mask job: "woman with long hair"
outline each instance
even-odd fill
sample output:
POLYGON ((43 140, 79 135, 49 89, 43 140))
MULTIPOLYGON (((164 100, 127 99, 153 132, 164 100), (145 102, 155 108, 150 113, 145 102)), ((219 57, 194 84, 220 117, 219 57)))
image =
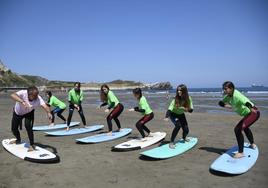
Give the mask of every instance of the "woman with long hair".
POLYGON ((193 113, 193 106, 191 97, 189 96, 187 87, 183 84, 182 84, 177 87, 176 94, 175 98, 172 100, 169 106, 164 120, 167 121, 169 117, 170 119, 175 126, 172 132, 171 139, 171 143, 170 141, 169 147, 173 149, 175 148, 175 139, 181 127, 183 131, 182 136, 182 137, 184 141, 188 141, 189 140, 185 137, 187 136, 189 132, 188 123, 185 114, 185 112, 193 113))
POLYGON ((118 118, 121 113, 123 112, 124 108, 124 106, 120 103, 118 99, 115 95, 106 84, 104 84, 101 86, 100 93, 100 99, 102 102, 102 103, 99 108, 108 105, 107 110, 106 108, 105 112, 109 113, 109 114, 106 119, 107 120, 108 130, 109 131, 108 134, 112 134, 112 120, 114 120, 115 121, 118 128, 117 132, 118 130, 119 132, 121 128, 121 124, 118 118))

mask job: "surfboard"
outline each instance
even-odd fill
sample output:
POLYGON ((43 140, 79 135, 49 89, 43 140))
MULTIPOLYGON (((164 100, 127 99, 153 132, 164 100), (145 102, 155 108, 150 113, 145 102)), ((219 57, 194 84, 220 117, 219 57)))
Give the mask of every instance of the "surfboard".
POLYGON ((123 128, 119 131, 121 132, 112 132, 112 135, 109 135, 106 133, 99 134, 83 138, 75 139, 79 142, 86 143, 98 143, 102 142, 109 141, 123 137, 131 133, 132 129, 130 128, 123 128))
MULTIPOLYGON (((33 130, 36 131, 43 131, 52 130, 66 128, 67 126, 67 124, 55 124, 54 126, 44 125, 33 126, 33 130)), ((71 127, 78 125, 79 125, 80 122, 71 122, 70 124, 70 128, 71 127)))
POLYGON ((219 157, 211 164, 210 169, 221 172, 235 175, 244 173, 246 172, 256 163, 259 153, 258 147, 254 149, 250 148, 250 144, 248 143, 244 143, 244 157, 240 158, 236 158, 238 159, 232 157, 234 154, 238 152, 238 146, 235 146, 230 149, 219 157))
POLYGON ((44 132, 48 135, 55 136, 67 136, 79 134, 87 133, 99 130, 103 128, 105 126, 103 125, 94 125, 92 126, 88 126, 81 128, 75 128, 71 129, 68 131, 64 130, 60 130, 56 131, 44 132))
POLYGON ((151 136, 145 137, 146 138, 141 138, 133 139, 115 146, 113 147, 112 148, 113 151, 124 151, 135 150, 147 147, 156 143, 164 139, 166 135, 166 133, 164 132, 154 132, 156 133, 151 133, 151 136))
POLYGON ((141 155, 146 156, 151 158, 160 159, 164 159, 173 157, 181 154, 189 150, 195 146, 197 144, 198 140, 197 138, 193 137, 186 137, 190 140, 187 142, 186 142, 182 139, 178 140, 175 144, 175 147, 176 148, 172 149, 169 147, 169 143, 146 151, 140 153, 141 155))
POLYGON ((46 163, 48 163, 55 162, 59 160, 59 157, 53 153, 45 149, 38 146, 36 146, 35 150, 30 152, 28 152, 28 149, 30 145, 26 142, 24 142, 23 140, 21 144, 9 144, 10 142, 11 141, 16 139, 4 139, 2 142, 3 147, 9 152, 14 155, 22 159, 33 162, 46 163))

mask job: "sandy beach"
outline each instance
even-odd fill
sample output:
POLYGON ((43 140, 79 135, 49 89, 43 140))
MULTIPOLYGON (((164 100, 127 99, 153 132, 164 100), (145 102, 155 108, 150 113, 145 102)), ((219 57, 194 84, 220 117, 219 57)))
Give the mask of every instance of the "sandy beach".
MULTIPOLYGON (((99 132, 63 137, 48 137, 42 132, 35 132, 35 142, 51 151, 55 152, 60 158, 60 162, 53 164, 41 164, 28 162, 20 159, 7 152, 3 147, 0 147, 0 188, 9 187, 40 187, 89 187, 93 188, 108 187, 120 187, 131 188, 138 187, 155 188, 202 187, 206 188, 211 187, 267 187, 268 183, 268 141, 267 137, 268 131, 268 115, 261 115, 260 119, 252 126, 255 141, 259 148, 260 154, 256 163, 247 173, 236 176, 225 176, 210 172, 209 167, 214 160, 223 152, 227 149, 236 144, 233 128, 240 119, 239 115, 198 113, 187 114, 188 124, 189 122, 190 135, 198 137, 199 141, 197 145, 191 150, 179 156, 165 160, 146 160, 140 157, 139 152, 155 147, 159 144, 140 150, 125 152, 111 152, 111 147, 139 135, 135 127, 135 123, 141 116, 137 113, 128 112, 126 109, 120 117, 122 127, 128 127, 133 128, 132 134, 128 136, 114 141, 97 144, 76 144, 75 139, 92 135, 99 132)), ((0 115, 1 125, 0 136, 1 140, 14 137, 10 130, 10 125, 12 110, 14 103, 7 94, 1 94, 0 103, 0 115)), ((158 131, 163 131, 167 132, 167 136, 164 142, 169 140, 173 126, 170 121, 168 122, 163 121, 165 112, 156 111, 154 119, 147 125, 153 132, 158 131)), ((100 124, 104 124, 105 128, 103 131, 107 130, 105 109, 97 110, 92 106, 88 105, 83 105, 88 125, 100 124)), ((35 113, 35 124, 40 124, 47 123, 46 115, 41 109, 37 109, 35 113)), ((24 126, 21 134, 22 138, 28 140, 24 126)), ((76 111, 73 117, 74 121, 81 120, 76 111)), ((67 109, 63 114, 67 117, 67 109)), ((56 118, 56 122, 60 123, 60 119, 56 118)), ((181 130, 178 136, 181 137, 181 130)))

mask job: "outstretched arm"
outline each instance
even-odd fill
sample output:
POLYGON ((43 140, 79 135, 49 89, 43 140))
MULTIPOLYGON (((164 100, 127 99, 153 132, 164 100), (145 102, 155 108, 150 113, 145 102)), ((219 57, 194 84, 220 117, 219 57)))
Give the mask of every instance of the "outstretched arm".
POLYGON ((45 103, 44 105, 41 105, 43 109, 47 112, 47 114, 49 121, 53 118, 52 117, 51 111, 49 107, 49 105, 48 107, 45 103))

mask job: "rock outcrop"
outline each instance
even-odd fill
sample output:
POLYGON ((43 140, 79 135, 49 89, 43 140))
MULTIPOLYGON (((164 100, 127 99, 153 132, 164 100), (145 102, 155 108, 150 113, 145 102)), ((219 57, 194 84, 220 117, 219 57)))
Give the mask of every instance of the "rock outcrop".
POLYGON ((161 82, 157 83, 151 84, 146 84, 146 88, 150 89, 159 90, 168 90, 172 89, 172 86, 170 82, 161 82))

